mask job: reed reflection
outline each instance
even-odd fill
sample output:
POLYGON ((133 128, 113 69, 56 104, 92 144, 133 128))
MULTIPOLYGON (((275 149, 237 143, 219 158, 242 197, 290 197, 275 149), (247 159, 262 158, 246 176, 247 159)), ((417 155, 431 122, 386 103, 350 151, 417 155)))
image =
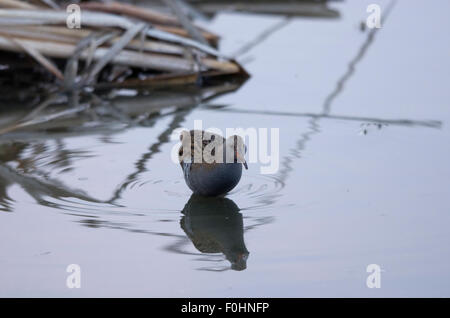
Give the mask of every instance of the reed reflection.
POLYGON ((220 197, 207 198, 195 195, 192 195, 182 211, 183 215, 180 221, 181 227, 197 249, 202 253, 222 253, 231 264, 231 269, 239 271, 246 269, 247 265, 247 260, 249 253, 245 245, 244 238, 243 218, 239 208, 231 199, 220 197))

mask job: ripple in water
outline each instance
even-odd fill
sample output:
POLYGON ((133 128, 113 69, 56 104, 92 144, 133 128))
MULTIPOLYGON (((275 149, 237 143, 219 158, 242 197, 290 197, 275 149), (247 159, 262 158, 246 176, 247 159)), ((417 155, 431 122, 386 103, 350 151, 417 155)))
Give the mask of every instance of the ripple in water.
MULTIPOLYGON (((39 174, 26 174, 4 164, 0 170, 0 175, 11 183, 16 183, 35 200, 36 204, 54 209, 71 216, 80 225, 92 228, 104 228, 123 231, 135 234, 165 237, 163 251, 193 256, 193 261, 202 263, 196 269, 205 271, 242 270, 246 268, 249 253, 245 247, 244 238, 246 232, 272 222, 275 205, 284 187, 284 183, 275 176, 243 174, 239 185, 223 198, 195 199, 182 176, 164 179, 149 177, 155 172, 147 171, 120 184, 110 198, 99 199, 74 187, 67 186, 68 180, 64 183, 57 179, 63 175, 46 178, 39 174)), ((10 198, 6 196, 1 204, 12 211, 15 199, 21 195, 14 191, 10 198)), ((45 163, 41 162, 35 167, 40 167, 45 163)))

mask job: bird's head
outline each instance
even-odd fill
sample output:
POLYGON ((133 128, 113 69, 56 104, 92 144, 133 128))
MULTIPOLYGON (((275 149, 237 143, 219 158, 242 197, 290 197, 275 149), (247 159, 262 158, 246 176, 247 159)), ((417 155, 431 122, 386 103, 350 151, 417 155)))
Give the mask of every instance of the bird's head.
POLYGON ((191 134, 188 130, 185 130, 181 131, 180 136, 181 145, 178 152, 178 158, 180 163, 184 161, 186 158, 190 158, 191 157, 192 149, 192 141, 191 134))
POLYGON ((240 136, 236 135, 233 135, 226 139, 226 144, 227 162, 238 162, 243 164, 246 170, 247 168, 248 170, 247 162, 246 164, 245 156, 247 149, 246 145, 245 145, 243 140, 240 136), (232 161, 228 161, 228 154, 233 154, 232 161))

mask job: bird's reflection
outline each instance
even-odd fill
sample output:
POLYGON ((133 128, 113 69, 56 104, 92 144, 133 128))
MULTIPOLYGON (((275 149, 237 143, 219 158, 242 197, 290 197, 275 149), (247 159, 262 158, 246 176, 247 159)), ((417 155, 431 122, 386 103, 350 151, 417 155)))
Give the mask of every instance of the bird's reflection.
POLYGON ((203 253, 223 253, 228 261, 231 263, 231 269, 240 271, 246 269, 246 264, 249 253, 244 242, 243 218, 237 205, 231 199, 220 197, 207 198, 195 195, 192 195, 182 211, 183 215, 180 222, 181 227, 198 250, 203 253))

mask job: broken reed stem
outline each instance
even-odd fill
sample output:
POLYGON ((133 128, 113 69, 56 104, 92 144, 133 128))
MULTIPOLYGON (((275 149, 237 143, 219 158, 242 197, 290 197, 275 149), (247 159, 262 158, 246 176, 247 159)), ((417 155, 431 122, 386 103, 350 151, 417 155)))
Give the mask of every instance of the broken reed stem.
POLYGON ((127 44, 147 25, 144 23, 140 23, 135 25, 127 30, 119 40, 115 42, 101 58, 93 68, 89 74, 87 80, 88 81, 96 76, 103 68, 107 64, 121 51, 122 51, 127 44))
MULTIPOLYGON (((163 30, 169 30, 174 33, 183 36, 187 36, 190 34, 180 26, 184 26, 176 17, 153 10, 148 8, 138 7, 132 5, 115 2, 108 3, 92 2, 80 3, 81 10, 82 9, 93 11, 98 11, 123 15, 140 19, 152 23, 154 27, 163 30)), ((210 42, 216 43, 219 38, 216 34, 204 30, 200 27, 192 23, 191 22, 193 28, 194 28, 199 32, 201 36, 210 42)))
POLYGON ((31 45, 25 41, 13 38, 7 38, 5 39, 9 40, 11 44, 16 45, 32 57, 45 68, 56 77, 61 80, 64 80, 64 76, 54 63, 43 55, 31 45))
POLYGON ((93 2, 89 2, 85 3, 80 3, 81 10, 100 11, 109 13, 120 14, 140 19, 149 22, 159 24, 167 25, 180 26, 180 24, 176 18, 172 16, 147 8, 137 7, 132 5, 115 2, 108 3, 93 2))
MULTIPOLYGON (((194 63, 184 58, 160 54, 142 53, 129 50, 122 50, 110 60, 115 64, 152 69, 161 71, 180 72, 192 71, 194 68, 194 63)), ((73 53, 75 49, 75 45, 64 43, 59 43, 47 41, 29 40, 21 40, 24 44, 32 47, 43 55, 50 57, 61 58, 69 58, 73 53)), ((210 58, 203 58, 201 61, 206 67, 215 69, 227 73, 239 73, 239 68, 235 63, 226 61, 220 61, 210 58)), ((0 35, 0 48, 16 52, 22 52, 23 50, 10 42, 6 37, 0 35)), ((106 48, 98 48, 93 54, 92 59, 98 61, 109 50, 106 48)), ((85 51, 80 58, 86 60, 90 55, 85 51)))
MULTIPOLYGON (((87 37, 94 30, 85 28, 83 29, 68 29, 64 27, 54 26, 16 26, 0 30, 0 34, 12 36, 27 39, 32 39, 48 40, 54 42, 58 42, 76 44, 83 38, 87 37)), ((182 46, 147 39, 142 42, 141 40, 132 40, 127 44, 126 48, 131 48, 137 50, 150 51, 150 52, 170 54, 183 55, 185 50, 182 46)), ((119 40, 119 37, 115 37, 111 40, 112 44, 119 40)))
POLYGON ((0 0, 0 7, 4 8, 19 9, 25 9, 27 10, 38 9, 40 8, 36 6, 23 1, 13 0, 0 0))
MULTIPOLYGON (((0 50, 26 53, 32 57, 51 73, 63 82, 63 87, 69 90, 74 86, 95 85, 95 78, 107 64, 113 64, 157 71, 150 73, 162 77, 149 79, 149 83, 162 80, 168 83, 178 83, 197 81, 197 76, 201 73, 210 76, 245 73, 235 61, 230 61, 208 44, 219 39, 216 35, 202 29, 191 22, 177 0, 164 0, 175 13, 176 17, 144 8, 114 2, 106 4, 94 2, 81 4, 83 11, 81 17, 82 29, 70 29, 65 26, 68 14, 62 10, 51 0, 40 0, 32 5, 16 0, 0 0, 0 50), (64 76, 50 58, 67 59, 64 76), (78 61, 83 60, 84 71, 79 74, 78 61), (13 9, 3 9, 8 6, 13 9)), ((123 78, 131 83, 134 78, 123 78)))
MULTIPOLYGON (((40 10, 10 10, 0 9, 0 25, 8 25, 33 24, 37 25, 50 24, 66 24, 67 13, 62 11, 40 10)), ((126 30, 133 26, 134 22, 125 17, 106 13, 92 12, 84 12, 82 16, 82 23, 86 26, 102 28, 109 27, 117 27, 126 30)), ((195 48, 205 53, 218 57, 227 58, 211 46, 205 45, 194 40, 153 28, 146 30, 146 35, 153 38, 195 48)))
POLYGON ((163 0, 166 5, 171 8, 171 9, 177 17, 181 24, 186 30, 191 37, 201 43, 208 45, 208 43, 201 33, 184 13, 178 2, 174 0, 163 0))

